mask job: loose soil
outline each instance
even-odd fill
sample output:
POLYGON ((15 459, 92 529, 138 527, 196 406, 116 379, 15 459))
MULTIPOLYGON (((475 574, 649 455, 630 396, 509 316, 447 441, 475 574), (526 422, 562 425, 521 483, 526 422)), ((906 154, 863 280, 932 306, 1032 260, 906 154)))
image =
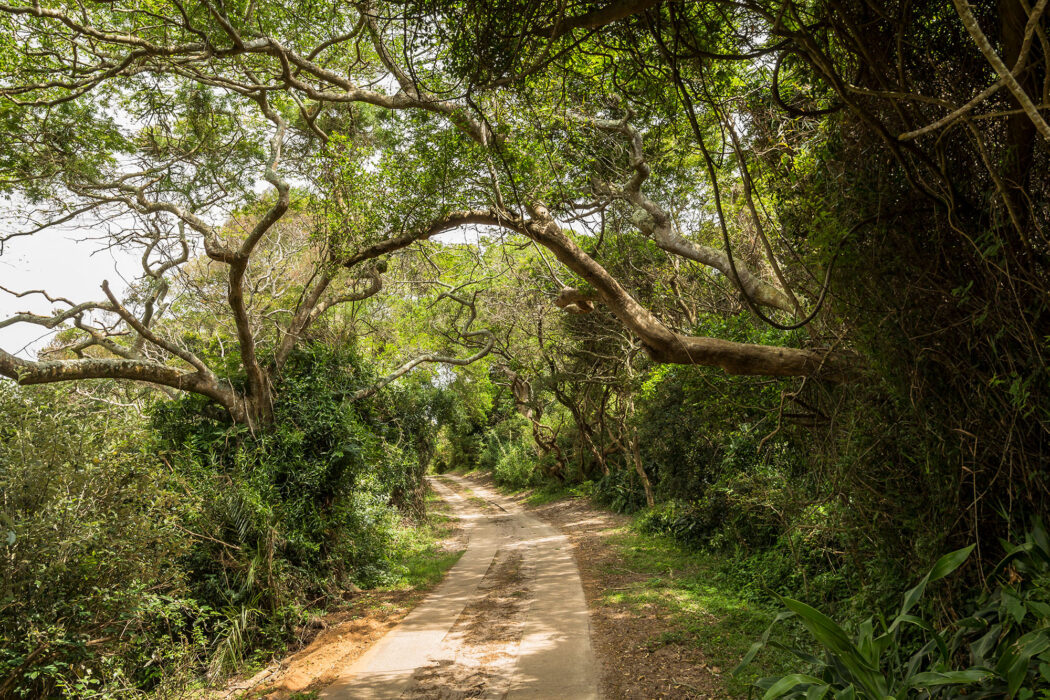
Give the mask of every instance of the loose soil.
MULTIPOLYGON (((559 528, 569 538, 581 576, 591 618, 592 642, 597 660, 601 696, 608 699, 641 700, 682 698, 707 699, 728 697, 720 677, 723 670, 710 666, 702 651, 694 645, 675 641, 676 626, 661 617, 655 606, 637 608, 608 600, 606 593, 631 588, 647 580, 649 575, 631 571, 610 539, 629 525, 629 518, 597 509, 583 499, 566 499, 534 507, 526 502, 527 493, 513 498, 534 515, 559 528)), ((418 670, 405 697, 414 700, 502 697, 510 670, 514 664, 530 599, 529 581, 532 573, 528 560, 512 548, 499 549, 481 586, 484 596, 466 606, 432 663, 418 670)), ((327 616, 318 622, 319 631, 305 648, 228 691, 241 697, 286 700, 296 693, 318 689, 334 682, 341 672, 398 623, 425 596, 426 590, 359 593, 352 609, 327 616)), ((445 544, 451 552, 463 549, 462 532, 445 544)), ((484 475, 472 474, 471 478, 492 486, 484 475)))
MULTIPOLYGON (((727 698, 720 676, 722 669, 711 667, 701 650, 690 644, 665 641, 675 635, 675 626, 661 618, 655 608, 637 609, 607 601, 604 593, 630 587, 648 579, 648 575, 629 571, 622 557, 610 542, 610 538, 627 527, 630 521, 628 517, 596 509, 583 499, 566 499, 539 506, 529 506, 525 501, 528 493, 516 497, 534 515, 560 528, 572 544, 591 614, 592 642, 598 663, 601 696, 608 699, 643 700, 682 698, 727 698)), ((472 478, 483 480, 478 474, 471 474, 472 478)))

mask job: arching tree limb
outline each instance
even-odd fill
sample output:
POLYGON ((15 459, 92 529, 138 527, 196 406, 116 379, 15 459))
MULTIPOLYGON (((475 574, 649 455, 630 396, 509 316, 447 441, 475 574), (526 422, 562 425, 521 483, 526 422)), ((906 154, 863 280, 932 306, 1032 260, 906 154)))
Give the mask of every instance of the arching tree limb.
POLYGON ((468 330, 476 319, 476 307, 474 299, 466 300, 451 293, 445 292, 439 298, 447 297, 468 308, 471 312, 459 333, 462 338, 485 338, 484 345, 476 352, 468 357, 462 358, 441 355, 436 353, 426 353, 418 356, 404 363, 391 373, 380 379, 371 385, 360 390, 352 395, 353 400, 359 400, 373 395, 382 388, 424 363, 437 363, 455 366, 464 366, 469 365, 487 356, 492 350, 495 344, 496 338, 488 329, 473 331, 468 330))
POLYGON ((612 313, 630 330, 638 336, 649 354, 655 361, 677 364, 692 364, 719 367, 730 373, 775 376, 799 376, 820 374, 830 379, 843 379, 846 373, 840 358, 827 356, 816 351, 740 343, 713 338, 683 335, 672 331, 629 294, 618 281, 565 234, 542 205, 535 205, 530 221, 510 220, 506 217, 493 217, 492 224, 510 227, 544 245, 563 263, 592 286, 612 313))
POLYGON ((802 376, 819 375, 830 380, 845 380, 851 373, 849 366, 850 358, 841 354, 829 355, 819 351, 741 343, 713 338, 684 335, 671 330, 631 296, 615 278, 576 244, 561 228, 541 203, 531 206, 531 216, 526 219, 504 211, 488 210, 473 210, 443 217, 432 225, 415 233, 391 238, 370 247, 366 253, 355 254, 351 259, 361 260, 407 247, 414 242, 453 228, 460 222, 508 229, 530 238, 551 251, 558 260, 588 283, 595 291, 596 295, 623 324, 640 338, 651 358, 659 362, 719 367, 730 373, 772 376, 802 376))
POLYGON ((571 120, 590 125, 600 130, 620 134, 627 140, 630 150, 630 165, 634 173, 628 182, 617 188, 605 182, 601 187, 606 194, 626 200, 636 207, 632 221, 642 232, 651 237, 661 249, 717 270, 758 304, 794 313, 798 307, 787 294, 761 279, 738 261, 734 267, 725 251, 692 242, 677 233, 671 217, 663 208, 643 193, 642 187, 649 178, 651 171, 645 156, 641 134, 630 123, 631 114, 620 120, 601 119, 569 111, 566 116, 571 120))
POLYGON ((204 395, 214 400, 229 411, 234 420, 243 421, 247 418, 243 402, 232 390, 222 386, 212 377, 204 376, 198 372, 192 372, 149 361, 125 359, 86 359, 55 361, 27 361, 0 350, 0 375, 14 380, 21 385, 32 385, 91 379, 122 379, 151 383, 204 395))

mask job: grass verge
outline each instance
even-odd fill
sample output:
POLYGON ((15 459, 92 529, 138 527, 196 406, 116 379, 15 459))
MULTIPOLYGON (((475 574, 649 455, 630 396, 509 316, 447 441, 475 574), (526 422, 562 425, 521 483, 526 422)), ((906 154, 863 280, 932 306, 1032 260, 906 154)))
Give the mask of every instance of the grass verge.
MULTIPOLYGON (((686 549, 666 536, 641 533, 631 526, 609 537, 609 544, 617 550, 627 571, 645 577, 604 593, 602 603, 623 606, 636 611, 655 608, 670 627, 648 643, 654 648, 664 644, 688 644, 701 649, 711 670, 725 682, 725 690, 732 695, 745 697, 751 685, 757 678, 790 671, 795 660, 788 652, 770 647, 763 651, 752 665, 738 678, 729 673, 776 616, 777 609, 770 604, 750 599, 723 574, 728 564, 719 556, 686 549)), ((623 573, 610 570, 609 574, 623 573)))
POLYGON ((383 587, 401 589, 430 588, 441 580, 445 574, 458 560, 462 554, 462 549, 450 549, 449 544, 455 533, 455 523, 450 515, 448 506, 434 492, 429 492, 426 498, 426 517, 424 521, 405 526, 399 534, 397 552, 394 558, 394 568, 403 573, 392 586, 383 587))

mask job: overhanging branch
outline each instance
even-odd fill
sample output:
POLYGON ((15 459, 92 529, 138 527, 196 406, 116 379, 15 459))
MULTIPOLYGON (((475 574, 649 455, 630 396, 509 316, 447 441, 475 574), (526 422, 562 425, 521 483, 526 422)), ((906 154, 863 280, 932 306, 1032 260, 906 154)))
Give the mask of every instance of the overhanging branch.
POLYGON ((387 385, 421 365, 427 363, 436 363, 454 366, 467 366, 487 356, 493 349, 496 339, 492 332, 486 329, 475 331, 468 330, 476 319, 475 299, 467 300, 446 291, 438 299, 449 298, 470 309, 470 314, 460 333, 461 338, 485 338, 484 345, 475 353, 467 357, 460 358, 442 355, 435 353, 425 353, 406 362, 391 373, 380 379, 368 387, 362 389, 352 395, 353 400, 360 400, 373 395, 387 385))

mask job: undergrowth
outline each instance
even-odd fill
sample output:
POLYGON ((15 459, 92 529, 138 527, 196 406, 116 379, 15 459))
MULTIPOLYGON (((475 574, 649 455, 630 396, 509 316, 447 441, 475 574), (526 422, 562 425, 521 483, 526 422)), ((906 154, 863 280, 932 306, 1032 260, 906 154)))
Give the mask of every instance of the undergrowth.
POLYGON ((24 389, 0 384, 0 590, 0 697, 163 697, 184 694, 189 688, 218 684, 233 673, 262 665, 299 639, 302 626, 317 610, 339 604, 347 588, 431 586, 457 558, 438 546, 448 522, 424 521, 417 503, 432 427, 425 390, 389 394, 351 406, 344 402, 356 357, 314 346, 290 359, 275 401, 276 425, 257 434, 233 425, 196 398, 181 398, 156 407, 149 422, 132 412, 103 411, 59 388, 24 389))
POLYGON ((756 678, 789 670, 792 659, 789 653, 775 648, 766 649, 754 662, 749 674, 737 677, 729 673, 768 625, 776 609, 771 603, 758 600, 724 572, 733 564, 720 555, 702 553, 687 548, 665 536, 646 533, 636 524, 612 536, 609 541, 621 556, 625 567, 631 572, 646 575, 646 579, 620 589, 605 591, 602 602, 625 605, 633 609, 655 606, 661 618, 670 623, 674 629, 649 643, 654 647, 663 644, 689 644, 702 650, 710 668, 725 684, 725 692, 735 697, 746 697, 748 687, 756 678))

